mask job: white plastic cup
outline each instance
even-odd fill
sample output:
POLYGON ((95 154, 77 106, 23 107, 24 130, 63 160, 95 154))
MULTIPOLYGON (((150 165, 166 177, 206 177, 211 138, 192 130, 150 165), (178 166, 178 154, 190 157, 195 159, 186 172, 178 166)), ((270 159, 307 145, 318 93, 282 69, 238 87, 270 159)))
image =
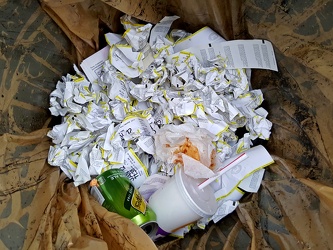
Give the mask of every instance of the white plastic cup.
POLYGON ((159 227, 166 232, 170 233, 180 228, 190 224, 204 217, 212 216, 217 211, 217 203, 215 198, 213 189, 209 186, 199 190, 198 185, 203 181, 201 180, 192 178, 186 175, 180 167, 176 172, 175 175, 150 197, 149 202, 150 206, 156 214, 159 227))

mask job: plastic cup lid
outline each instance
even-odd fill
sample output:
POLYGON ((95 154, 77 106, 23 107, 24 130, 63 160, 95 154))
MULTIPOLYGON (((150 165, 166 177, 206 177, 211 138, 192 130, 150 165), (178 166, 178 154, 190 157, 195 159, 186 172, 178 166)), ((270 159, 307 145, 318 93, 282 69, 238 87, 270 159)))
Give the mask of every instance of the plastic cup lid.
POLYGON ((198 185, 203 181, 198 179, 187 176, 184 172, 180 167, 176 173, 176 180, 179 190, 186 202, 196 213, 202 217, 206 217, 215 214, 217 207, 217 202, 215 198, 213 189, 209 186, 199 190, 198 185))

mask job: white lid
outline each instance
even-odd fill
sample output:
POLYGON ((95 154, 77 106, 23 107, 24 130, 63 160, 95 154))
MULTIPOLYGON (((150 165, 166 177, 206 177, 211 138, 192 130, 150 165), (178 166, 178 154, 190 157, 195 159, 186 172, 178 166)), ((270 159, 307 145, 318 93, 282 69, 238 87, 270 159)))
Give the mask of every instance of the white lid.
POLYGON ((176 172, 176 182, 179 190, 183 198, 186 202, 192 209, 196 213, 202 217, 207 217, 213 215, 217 210, 217 202, 215 198, 213 189, 209 186, 199 190, 198 185, 203 181, 198 179, 187 176, 184 172, 182 168, 178 168, 176 172))

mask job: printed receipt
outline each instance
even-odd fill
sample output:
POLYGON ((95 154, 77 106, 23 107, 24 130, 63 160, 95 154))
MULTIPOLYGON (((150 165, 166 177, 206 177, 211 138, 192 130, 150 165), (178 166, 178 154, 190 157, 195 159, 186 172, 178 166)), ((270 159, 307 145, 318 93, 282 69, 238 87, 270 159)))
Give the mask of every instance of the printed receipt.
POLYGON ((97 80, 100 75, 101 70, 104 63, 107 60, 110 48, 109 44, 110 45, 118 43, 123 39, 121 35, 112 33, 106 33, 105 37, 109 45, 105 47, 89 57, 83 60, 81 64, 80 65, 82 69, 86 75, 89 81, 92 83, 96 80, 97 80))
MULTIPOLYGON (((227 69, 248 68, 268 69, 278 71, 277 66, 276 60, 272 44, 266 40, 232 40, 234 41, 229 41, 217 43, 211 43, 207 45, 196 46, 183 50, 191 53, 195 55, 203 66, 207 67, 212 63, 209 61, 215 59, 219 56, 226 59, 227 69)), ((170 56, 171 58, 179 55, 179 52, 170 56)))
POLYGON ((135 188, 139 188, 143 183, 148 176, 149 176, 147 168, 142 162, 132 149, 130 149, 126 152, 124 161, 123 166, 119 167, 119 169, 123 170, 128 178, 131 180, 135 188))
POLYGON ((150 36, 149 43, 151 46, 155 44, 158 37, 165 37, 167 34, 173 22, 180 18, 177 16, 166 16, 158 23, 152 28, 150 36))
POLYGON ((175 42, 174 48, 174 52, 179 52, 186 49, 193 47, 204 45, 211 43, 217 43, 226 41, 226 40, 213 30, 210 28, 206 26, 192 34, 182 39, 175 42))

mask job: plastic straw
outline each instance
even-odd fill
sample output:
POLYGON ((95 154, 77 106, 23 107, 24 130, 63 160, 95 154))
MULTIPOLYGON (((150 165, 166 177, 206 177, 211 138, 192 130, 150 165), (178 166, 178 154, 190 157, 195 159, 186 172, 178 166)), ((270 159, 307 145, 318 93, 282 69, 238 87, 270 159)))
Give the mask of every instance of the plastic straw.
POLYGON ((217 170, 216 175, 213 176, 205 180, 201 183, 198 186, 199 189, 202 189, 214 181, 223 174, 244 160, 248 158, 249 157, 245 154, 247 153, 243 153, 241 154, 231 162, 225 166, 217 170))

